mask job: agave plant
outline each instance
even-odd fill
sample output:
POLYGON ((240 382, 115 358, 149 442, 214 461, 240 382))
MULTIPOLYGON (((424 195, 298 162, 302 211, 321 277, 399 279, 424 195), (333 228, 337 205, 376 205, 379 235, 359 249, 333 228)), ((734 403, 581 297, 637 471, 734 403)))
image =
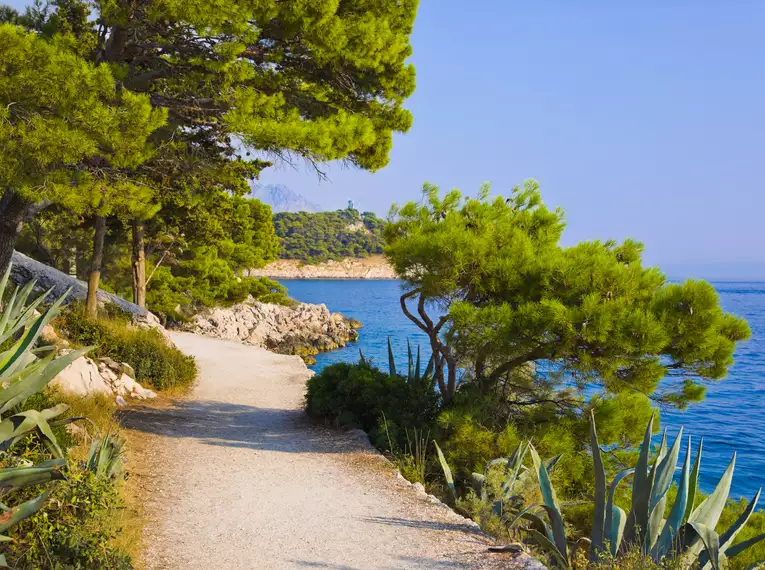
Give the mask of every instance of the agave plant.
MULTIPOLYGON (((483 473, 472 473, 471 478, 472 487, 476 494, 482 501, 491 503, 492 510, 500 517, 505 513, 507 504, 511 503, 517 507, 517 503, 520 498, 519 490, 525 487, 531 472, 524 464, 524 460, 532 446, 529 441, 522 441, 509 456, 491 460, 486 465, 483 473), (490 469, 504 465, 501 476, 502 480, 498 495, 493 495, 488 481, 490 469)), ((456 488, 451 470, 438 444, 434 441, 435 448, 446 480, 455 501, 457 501, 456 488)), ((549 471, 555 467, 562 456, 559 455, 544 462, 545 467, 549 471)))
MULTIPOLYGON (((735 454, 712 494, 707 497, 695 508, 702 449, 700 441, 693 468, 690 467, 691 449, 690 438, 675 498, 668 516, 664 519, 670 489, 679 458, 682 428, 669 450, 665 433, 657 455, 649 466, 653 416, 648 424, 636 467, 617 474, 608 487, 593 415, 591 419, 590 437, 595 471, 595 494, 593 524, 589 550, 589 560, 598 561, 608 552, 615 558, 632 546, 638 546, 644 554, 657 562, 667 557, 678 557, 684 567, 719 570, 721 560, 735 556, 765 538, 765 533, 734 546, 733 541, 754 511, 760 495, 759 490, 743 514, 721 536, 714 531, 728 497, 735 464, 735 454), (629 514, 614 504, 614 496, 619 484, 629 476, 633 476, 631 507, 629 514)), ((527 531, 532 542, 549 554, 558 568, 570 569, 569 547, 559 503, 545 466, 532 446, 530 450, 544 503, 524 508, 513 523, 524 518, 532 524, 527 531)))
MULTIPOLYGON (((50 291, 27 303, 36 283, 31 282, 22 288, 16 287, 7 302, 0 310, 0 346, 13 342, 10 348, 0 353, 0 451, 5 459, 16 460, 7 453, 15 443, 32 434, 37 434, 50 450, 55 459, 35 465, 22 465, 0 469, 0 496, 5 497, 17 489, 63 479, 62 469, 65 465, 62 451, 51 428, 75 421, 81 418, 58 419, 69 409, 65 404, 41 411, 34 410, 18 411, 19 406, 28 398, 41 390, 67 366, 86 352, 87 348, 77 350, 59 358, 52 354, 45 355, 41 358, 35 353, 34 346, 44 327, 54 318, 63 302, 63 298, 54 303, 44 314, 40 315, 36 311, 50 291)), ((19 522, 34 514, 44 505, 50 493, 46 491, 31 500, 14 507, 0 503, 0 542, 11 540, 4 533, 19 522)), ((0 302, 3 298, 10 275, 10 267, 0 281, 0 302)), ((5 558, 0 553, 0 567, 5 565, 5 558)))
MULTIPOLYGON (((417 347, 416 360, 414 357, 410 341, 407 338, 408 358, 407 382, 412 383, 427 382, 433 379, 434 365, 435 365, 433 355, 429 360, 423 373, 422 371, 420 346, 417 347)), ((389 376, 397 376, 397 370, 390 338, 389 336, 387 341, 388 353, 389 376)), ((369 366, 370 362, 366 358, 360 349, 360 362, 369 366)))
POLYGON ((117 477, 122 473, 123 467, 122 455, 125 442, 124 438, 112 434, 107 432, 103 438, 94 440, 91 445, 86 466, 88 470, 98 476, 104 476, 110 478, 117 477))

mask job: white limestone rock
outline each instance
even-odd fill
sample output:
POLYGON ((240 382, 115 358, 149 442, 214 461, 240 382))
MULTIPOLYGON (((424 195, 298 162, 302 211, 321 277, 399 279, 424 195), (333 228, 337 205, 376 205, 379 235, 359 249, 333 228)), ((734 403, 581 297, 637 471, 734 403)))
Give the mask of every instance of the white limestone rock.
POLYGON ((94 394, 116 395, 124 401, 124 396, 139 399, 149 399, 157 397, 156 393, 143 387, 132 377, 125 373, 125 369, 132 371, 132 367, 124 363, 120 363, 108 358, 101 358, 97 362, 87 357, 81 357, 68 366, 52 381, 52 385, 56 386, 63 391, 84 397, 94 394))
POLYGON ((53 379, 55 380, 50 383, 63 391, 84 397, 94 394, 98 394, 113 395, 112 388, 108 381, 103 377, 98 365, 91 359, 87 357, 81 357, 73 362, 53 379))
POLYGON ((244 342, 283 354, 294 354, 305 356, 342 347, 348 342, 357 340, 358 336, 356 329, 360 328, 361 324, 338 313, 331 314, 325 305, 301 304, 291 307, 248 300, 247 302, 224 308, 212 309, 196 315, 188 328, 195 333, 222 339, 244 342))

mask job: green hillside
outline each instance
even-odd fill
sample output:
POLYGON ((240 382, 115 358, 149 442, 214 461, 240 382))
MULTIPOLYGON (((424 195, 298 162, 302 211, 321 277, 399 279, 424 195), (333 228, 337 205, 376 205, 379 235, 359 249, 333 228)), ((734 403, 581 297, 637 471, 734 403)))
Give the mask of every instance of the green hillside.
POLYGON ((363 258, 373 254, 381 254, 383 245, 382 232, 385 221, 370 212, 359 213, 355 208, 330 212, 311 213, 305 212, 285 212, 275 214, 273 218, 276 233, 281 243, 280 257, 284 259, 297 259, 310 263, 314 263, 351 257, 363 258))

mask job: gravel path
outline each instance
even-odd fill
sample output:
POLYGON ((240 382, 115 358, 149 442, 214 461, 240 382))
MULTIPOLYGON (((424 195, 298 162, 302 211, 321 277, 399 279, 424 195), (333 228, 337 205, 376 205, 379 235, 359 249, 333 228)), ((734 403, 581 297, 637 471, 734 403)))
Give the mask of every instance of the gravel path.
POLYGON ((145 505, 149 517, 142 566, 151 569, 290 569, 323 568, 338 570, 462 568, 526 568, 527 561, 487 552, 488 540, 471 524, 443 506, 429 502, 426 496, 398 477, 392 467, 353 432, 342 432, 313 425, 301 410, 307 371, 299 358, 277 355, 258 348, 189 334, 172 335, 179 348, 197 358, 201 375, 191 397, 167 409, 137 408, 124 417, 127 427, 144 433, 140 454, 144 472, 151 472, 145 505))

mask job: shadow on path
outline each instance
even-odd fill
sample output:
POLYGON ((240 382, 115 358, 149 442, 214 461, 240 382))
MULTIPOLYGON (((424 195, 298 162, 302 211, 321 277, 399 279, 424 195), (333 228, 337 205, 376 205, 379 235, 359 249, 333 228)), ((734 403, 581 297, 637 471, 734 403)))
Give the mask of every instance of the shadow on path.
MULTIPOLYGON (((399 570, 423 568, 464 568, 466 567, 464 562, 449 561, 444 559, 436 559, 424 557, 399 557, 400 565, 390 566, 384 570, 399 570)), ((296 559, 293 559, 288 561, 298 566, 309 568, 317 568, 331 570, 367 570, 365 568, 340 564, 335 564, 309 561, 296 559)))
POLYGON ((194 438, 208 445, 292 453, 364 453, 369 448, 360 441, 337 430, 314 424, 305 414, 303 410, 272 409, 213 401, 179 402, 174 408, 162 408, 140 407, 127 409, 120 412, 120 422, 126 428, 150 434, 173 438, 194 438))
POLYGON ((462 524, 408 519, 387 517, 370 517, 361 520, 382 525, 416 528, 438 531, 458 531, 483 537, 485 535, 473 526, 468 524, 462 524))

